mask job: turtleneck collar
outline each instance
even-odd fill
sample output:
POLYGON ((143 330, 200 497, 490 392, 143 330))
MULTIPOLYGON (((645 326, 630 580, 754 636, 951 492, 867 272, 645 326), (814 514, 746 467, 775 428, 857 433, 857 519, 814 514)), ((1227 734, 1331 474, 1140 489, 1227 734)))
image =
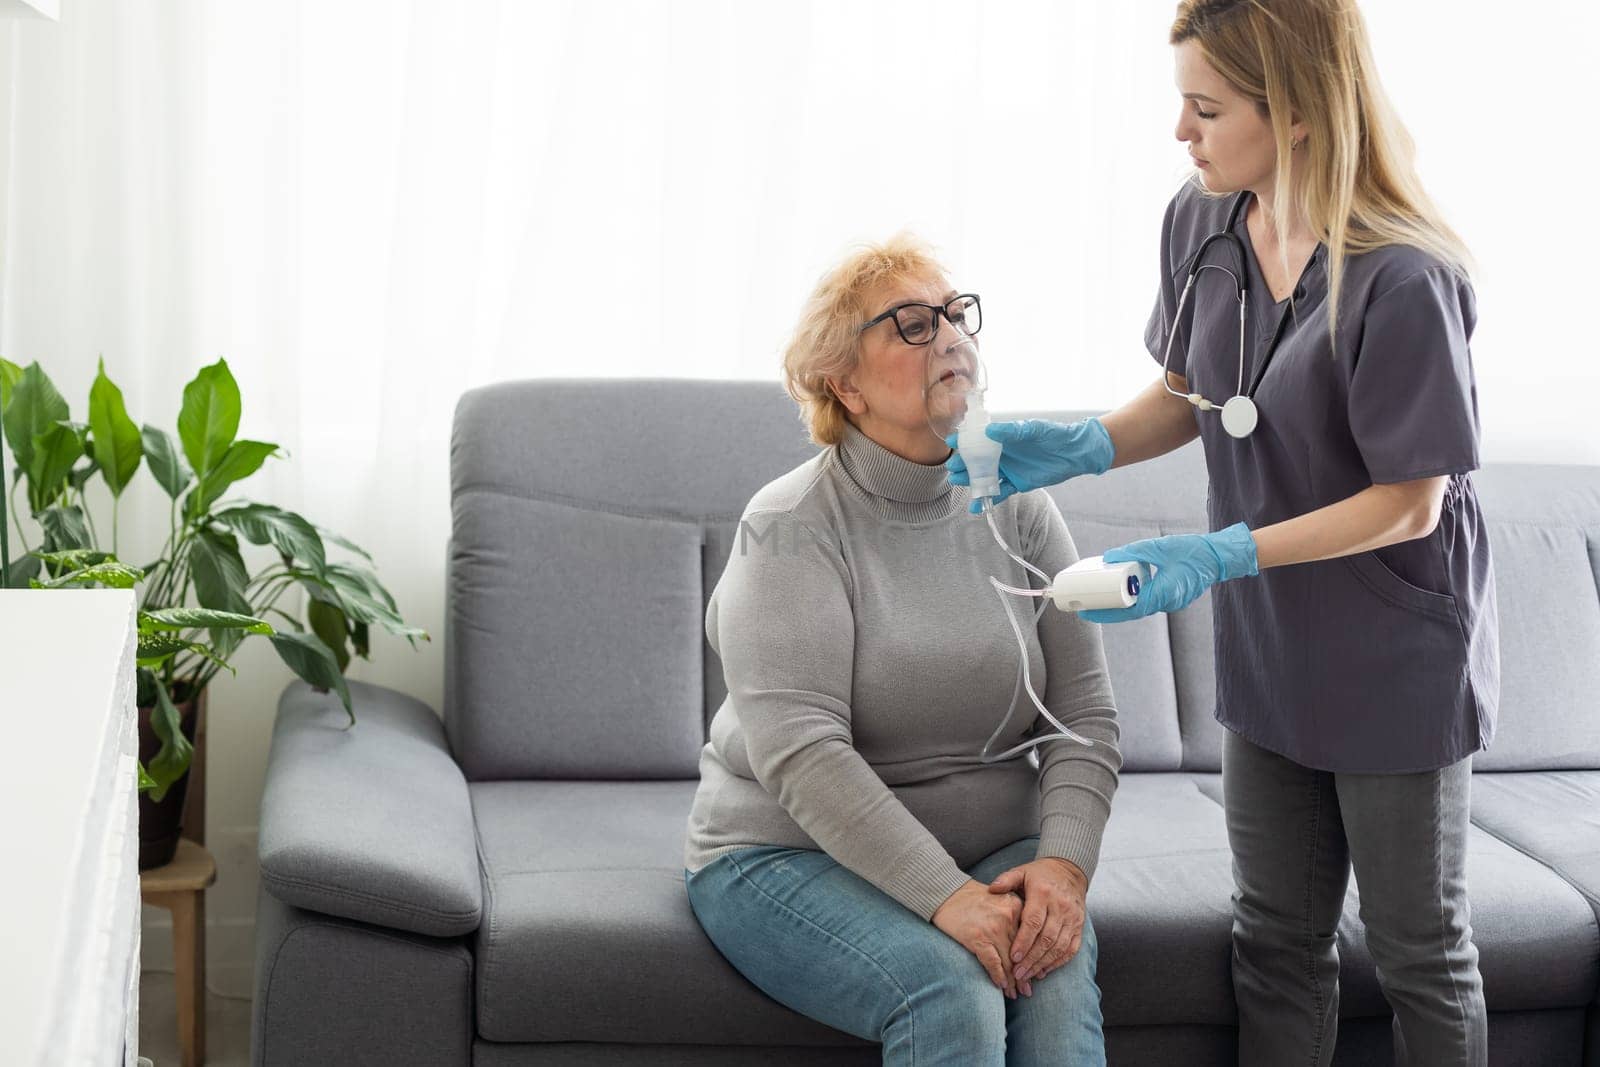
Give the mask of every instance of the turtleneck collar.
POLYGON ((846 422, 844 438, 837 447, 841 467, 851 485, 889 517, 912 522, 936 519, 949 514, 957 502, 965 507, 965 492, 951 485, 943 460, 933 464, 922 464, 897 455, 874 440, 853 424, 846 422))

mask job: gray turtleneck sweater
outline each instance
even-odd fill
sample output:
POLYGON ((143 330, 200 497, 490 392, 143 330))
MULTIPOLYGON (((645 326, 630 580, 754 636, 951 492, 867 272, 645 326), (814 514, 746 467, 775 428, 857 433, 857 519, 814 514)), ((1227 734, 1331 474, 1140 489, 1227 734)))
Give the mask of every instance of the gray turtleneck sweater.
MULTIPOLYGON (((1053 741, 1040 746, 1038 767, 1023 754, 1001 763, 983 764, 979 751, 1007 713, 1020 650, 990 575, 1013 587, 1043 584, 999 549, 983 517, 968 514, 969 490, 950 484, 944 467, 906 461, 850 425, 845 440, 764 487, 747 506, 726 568, 709 602, 705 630, 723 665, 729 695, 712 720, 688 827, 684 865, 693 872, 721 854, 760 844, 821 850, 926 920, 968 879, 963 870, 1019 838, 1040 834, 1039 855, 1069 859, 1092 878, 1121 763, 1114 706, 1098 628, 1051 606, 1032 624, 1038 601, 1005 593, 1025 633, 1034 688, 1057 719, 1097 744, 1053 741)), ((1050 576, 1079 558, 1064 521, 1050 497, 1039 491, 1009 497, 996 510, 997 526, 1014 550, 1050 576)), ((991 755, 1053 729, 1022 690, 991 755)))

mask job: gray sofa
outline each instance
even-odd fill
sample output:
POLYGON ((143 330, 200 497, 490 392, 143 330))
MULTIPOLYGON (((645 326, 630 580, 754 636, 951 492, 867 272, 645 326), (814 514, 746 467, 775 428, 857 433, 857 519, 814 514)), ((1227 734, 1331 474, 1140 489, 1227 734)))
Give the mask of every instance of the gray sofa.
MULTIPOLYGON (((759 486, 813 454, 790 401, 774 383, 662 381, 521 381, 470 391, 458 402, 452 446, 453 534, 449 552, 444 714, 377 685, 352 684, 359 722, 349 731, 335 699, 294 684, 280 702, 262 805, 253 1062, 266 1065, 390 1065, 877 1064, 878 1047, 795 1014, 765 997, 720 957, 698 927, 683 893, 681 844, 706 725, 726 689, 703 635, 704 604, 729 555, 742 507, 759 486)), ((1491 1021, 1492 1064, 1600 1064, 1600 468, 1494 464, 1477 475, 1495 551, 1503 632, 1503 696, 1499 739, 1475 764, 1470 892, 1491 1021)), ((1220 801, 1220 727, 1214 722, 1209 603, 1104 631, 1120 711, 1126 766, 1089 902, 1099 930, 1108 1051, 1113 1064, 1225 1064, 1235 1056, 1235 1012, 1230 983, 1230 865, 1220 801)), ((1084 554, 1147 535, 1202 529, 1206 481, 1197 444, 1159 461, 1053 489, 1084 554)), ((1353 886, 1340 933, 1344 993, 1338 1064, 1387 1063, 1390 1022, 1364 942, 1353 886)), ((1388 593, 1403 603, 1410 588, 1397 578, 1388 593)))

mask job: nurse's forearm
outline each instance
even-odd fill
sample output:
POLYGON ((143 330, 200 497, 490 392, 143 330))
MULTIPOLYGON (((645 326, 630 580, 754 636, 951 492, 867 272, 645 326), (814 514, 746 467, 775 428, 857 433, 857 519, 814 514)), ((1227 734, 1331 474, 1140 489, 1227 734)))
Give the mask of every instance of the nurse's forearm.
POLYGON ((1259 569, 1335 558, 1354 554, 1429 535, 1437 523, 1448 478, 1442 476, 1392 484, 1376 484, 1335 504, 1253 531, 1259 569))
MULTIPOLYGON (((1126 404, 1099 419, 1112 439, 1114 450, 1113 469, 1164 455, 1195 439, 1199 432, 1194 410, 1186 400, 1168 393, 1159 379, 1126 404)), ((1182 387, 1182 379, 1174 375, 1174 388, 1182 387)))

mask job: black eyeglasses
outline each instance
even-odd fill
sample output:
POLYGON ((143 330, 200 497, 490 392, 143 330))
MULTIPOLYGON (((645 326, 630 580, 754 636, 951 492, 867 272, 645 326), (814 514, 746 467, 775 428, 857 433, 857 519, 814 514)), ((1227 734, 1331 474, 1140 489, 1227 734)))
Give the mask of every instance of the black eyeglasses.
POLYGON ((981 326, 981 309, 979 297, 975 294, 960 294, 941 306, 919 303, 907 303, 891 308, 863 325, 858 332, 862 332, 891 317, 902 340, 909 345, 918 346, 930 343, 936 335, 939 316, 943 316, 957 331, 967 336, 977 335, 981 326))

